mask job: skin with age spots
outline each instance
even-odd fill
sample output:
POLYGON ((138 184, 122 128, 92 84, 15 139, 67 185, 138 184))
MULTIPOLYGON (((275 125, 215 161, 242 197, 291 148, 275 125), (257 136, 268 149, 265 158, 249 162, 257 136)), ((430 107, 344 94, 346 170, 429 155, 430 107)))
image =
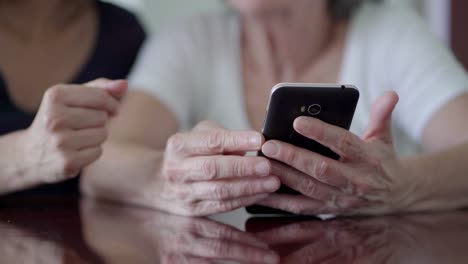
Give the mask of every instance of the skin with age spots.
POLYGON ((266 198, 265 193, 277 190, 280 184, 277 178, 270 176, 270 164, 267 159, 260 157, 247 157, 236 155, 222 155, 225 154, 259 150, 263 142, 263 138, 259 132, 228 131, 210 122, 203 122, 194 128, 192 132, 184 134, 176 134, 169 139, 165 153, 161 176, 164 181, 157 185, 162 187, 158 194, 161 198, 161 206, 166 206, 168 211, 186 215, 206 215, 231 210, 243 205, 266 198), (249 181, 245 181, 244 177, 251 177, 249 181))
POLYGON ((299 214, 333 213, 344 214, 364 213, 370 210, 374 213, 384 213, 405 209, 392 207, 406 196, 412 187, 409 180, 403 182, 397 178, 393 178, 389 171, 397 168, 397 157, 392 144, 391 121, 391 114, 398 101, 398 96, 392 91, 380 97, 374 104, 371 120, 367 131, 362 139, 348 131, 325 123, 317 119, 309 117, 298 117, 294 123, 294 129, 303 136, 313 139, 331 149, 341 157, 339 161, 334 160, 306 150, 278 141, 270 141, 263 145, 262 152, 268 157, 288 165, 274 165, 272 172, 294 189, 298 189, 304 196, 294 197, 290 195, 272 194, 260 204, 289 210, 299 214), (288 202, 294 201, 294 207, 288 202))

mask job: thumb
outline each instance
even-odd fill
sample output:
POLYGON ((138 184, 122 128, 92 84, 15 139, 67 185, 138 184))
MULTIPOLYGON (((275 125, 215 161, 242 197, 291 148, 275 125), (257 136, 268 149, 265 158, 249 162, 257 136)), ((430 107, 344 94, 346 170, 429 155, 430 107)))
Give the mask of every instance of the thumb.
POLYGON ((392 91, 388 91, 379 97, 373 104, 371 110, 370 122, 362 139, 367 140, 373 138, 379 139, 387 143, 392 143, 392 114, 398 102, 399 98, 396 92, 392 91))
POLYGON ((125 80, 111 80, 103 78, 100 78, 84 84, 86 86, 94 87, 107 90, 110 95, 117 99, 118 99, 124 96, 126 91, 128 87, 128 82, 125 80))

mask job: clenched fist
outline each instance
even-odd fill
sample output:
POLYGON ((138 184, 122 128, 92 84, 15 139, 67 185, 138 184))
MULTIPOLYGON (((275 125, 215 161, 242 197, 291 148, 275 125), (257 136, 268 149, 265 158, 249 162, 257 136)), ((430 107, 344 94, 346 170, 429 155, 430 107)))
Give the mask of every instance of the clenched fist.
POLYGON ((127 88, 127 82, 122 80, 113 81, 104 79, 99 79, 82 85, 72 85, 64 84, 53 86, 46 91, 33 124, 23 133, 19 144, 23 158, 23 169, 30 171, 28 180, 21 184, 32 185, 46 183, 54 183, 77 176, 82 168, 97 160, 102 152, 101 146, 108 136, 106 125, 111 117, 117 114, 119 103, 118 99, 123 96, 127 88))

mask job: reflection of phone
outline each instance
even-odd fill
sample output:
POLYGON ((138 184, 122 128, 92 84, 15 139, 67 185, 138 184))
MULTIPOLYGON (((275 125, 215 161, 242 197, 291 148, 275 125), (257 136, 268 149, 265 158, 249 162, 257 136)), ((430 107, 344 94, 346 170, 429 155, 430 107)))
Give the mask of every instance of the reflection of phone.
MULTIPOLYGON (((247 220, 245 224, 245 231, 255 236, 263 234, 270 234, 268 243, 271 250, 273 250, 282 257, 284 257, 296 252, 308 244, 312 243, 315 238, 309 237, 297 237, 298 228, 287 228, 290 227, 294 227, 295 223, 306 229, 302 231, 314 231, 314 227, 316 227, 318 232, 322 227, 321 225, 323 222, 317 218, 305 217, 286 217, 283 216, 279 217, 252 217, 247 220), (286 237, 290 239, 283 239, 286 237)), ((320 234, 320 232, 315 233, 320 234)))
MULTIPOLYGON (((305 137, 296 132, 293 127, 293 123, 296 118, 300 116, 311 116, 333 125, 346 129, 350 127, 359 97, 359 93, 355 86, 349 85, 321 84, 297 84, 283 83, 273 87, 268 106, 263 131, 266 140, 279 140, 320 154, 327 157, 339 160, 339 156, 328 148, 311 139, 305 137)), ((283 211, 262 206, 256 205, 247 207, 248 212, 254 214, 286 214, 283 211)), ((283 184, 277 193, 300 194, 283 184)), ((260 151, 259 155, 263 155, 260 151)))

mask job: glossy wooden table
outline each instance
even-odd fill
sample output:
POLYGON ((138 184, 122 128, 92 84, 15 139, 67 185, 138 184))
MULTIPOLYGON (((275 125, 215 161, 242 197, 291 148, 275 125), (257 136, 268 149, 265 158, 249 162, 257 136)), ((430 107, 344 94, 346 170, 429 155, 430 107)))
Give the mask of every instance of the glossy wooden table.
POLYGON ((444 213, 366 218, 353 218, 325 221, 309 218, 235 218, 230 214, 215 218, 230 221, 230 225, 210 219, 180 217, 156 211, 71 197, 36 197, 6 200, 0 200, 0 263, 238 263, 273 262, 277 253, 284 263, 468 263, 468 212, 464 211, 444 213))

